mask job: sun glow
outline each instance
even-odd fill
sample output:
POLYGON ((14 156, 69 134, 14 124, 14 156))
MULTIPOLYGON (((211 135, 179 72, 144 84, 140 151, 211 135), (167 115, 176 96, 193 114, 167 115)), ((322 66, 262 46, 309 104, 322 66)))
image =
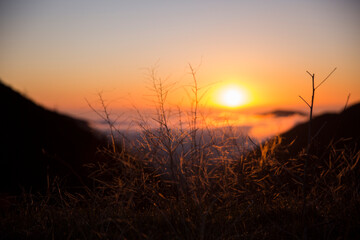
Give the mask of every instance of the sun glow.
POLYGON ((237 85, 228 85, 223 87, 218 90, 217 98, 216 103, 217 101, 217 105, 220 105, 224 107, 232 108, 236 108, 244 105, 248 103, 248 96, 244 89, 237 85))

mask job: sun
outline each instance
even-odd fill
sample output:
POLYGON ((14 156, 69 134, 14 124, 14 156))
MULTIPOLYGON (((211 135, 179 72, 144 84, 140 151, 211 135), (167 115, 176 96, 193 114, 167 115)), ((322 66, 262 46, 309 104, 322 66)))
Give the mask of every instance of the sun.
POLYGON ((236 108, 244 105, 248 102, 248 98, 246 93, 244 89, 243 90, 240 86, 234 85, 229 85, 221 88, 218 91, 217 103, 222 106, 225 107, 232 108, 236 108))

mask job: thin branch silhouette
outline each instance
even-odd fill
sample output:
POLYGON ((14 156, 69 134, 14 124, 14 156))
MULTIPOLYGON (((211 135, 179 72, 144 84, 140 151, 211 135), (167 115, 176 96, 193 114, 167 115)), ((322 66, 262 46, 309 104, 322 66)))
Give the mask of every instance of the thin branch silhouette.
POLYGON ((336 71, 337 67, 335 67, 332 72, 330 72, 326 78, 319 84, 315 87, 315 90, 323 84, 332 74, 336 71))
POLYGON ((309 106, 307 107, 311 107, 309 103, 301 96, 299 94, 299 97, 309 106))

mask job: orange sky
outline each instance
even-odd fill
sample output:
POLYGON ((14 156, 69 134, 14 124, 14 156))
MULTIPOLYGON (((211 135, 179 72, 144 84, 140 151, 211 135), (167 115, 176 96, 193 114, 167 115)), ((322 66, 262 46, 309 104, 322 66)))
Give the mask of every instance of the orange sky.
POLYGON ((316 82, 320 82, 337 66, 337 70, 317 92, 316 105, 344 105, 349 92, 351 102, 360 101, 360 27, 359 4, 352 0, 282 1, 182 1, 175 2, 163 1, 133 1, 126 3, 119 1, 52 1, 38 0, 20 1, 1 1, 0 46, 0 76, 2 80, 46 107, 63 111, 78 111, 76 109, 88 109, 85 99, 96 104, 98 92, 103 92, 104 98, 111 102, 111 107, 118 108, 134 104, 139 108, 151 106, 147 69, 157 65, 158 76, 170 83, 175 83, 169 94, 169 103, 174 105, 187 103, 187 96, 184 90, 192 83, 188 62, 198 69, 198 85, 209 92, 204 99, 213 107, 215 90, 226 84, 237 84, 249 93, 248 107, 268 106, 273 108, 299 106, 305 106, 297 95, 310 99, 311 80, 306 70, 315 73, 316 82))

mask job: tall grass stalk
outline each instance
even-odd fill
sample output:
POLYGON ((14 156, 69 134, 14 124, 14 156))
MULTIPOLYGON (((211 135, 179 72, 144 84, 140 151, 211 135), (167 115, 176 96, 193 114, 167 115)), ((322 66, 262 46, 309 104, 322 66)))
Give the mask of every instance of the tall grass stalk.
POLYGON ((311 150, 313 138, 312 131, 313 114, 314 104, 315 93, 316 89, 320 87, 335 71, 336 69, 335 67, 322 82, 320 82, 315 88, 315 76, 314 72, 312 75, 309 71, 306 72, 310 75, 311 79, 312 87, 311 104, 308 103, 303 97, 299 96, 307 105, 309 108, 309 112, 308 133, 308 144, 307 142, 305 161, 303 173, 303 217, 304 225, 303 238, 304 240, 308 239, 308 234, 307 207, 307 199, 308 191, 307 193, 308 185, 308 175, 307 170, 308 172, 308 166, 309 158, 311 158, 311 150))

